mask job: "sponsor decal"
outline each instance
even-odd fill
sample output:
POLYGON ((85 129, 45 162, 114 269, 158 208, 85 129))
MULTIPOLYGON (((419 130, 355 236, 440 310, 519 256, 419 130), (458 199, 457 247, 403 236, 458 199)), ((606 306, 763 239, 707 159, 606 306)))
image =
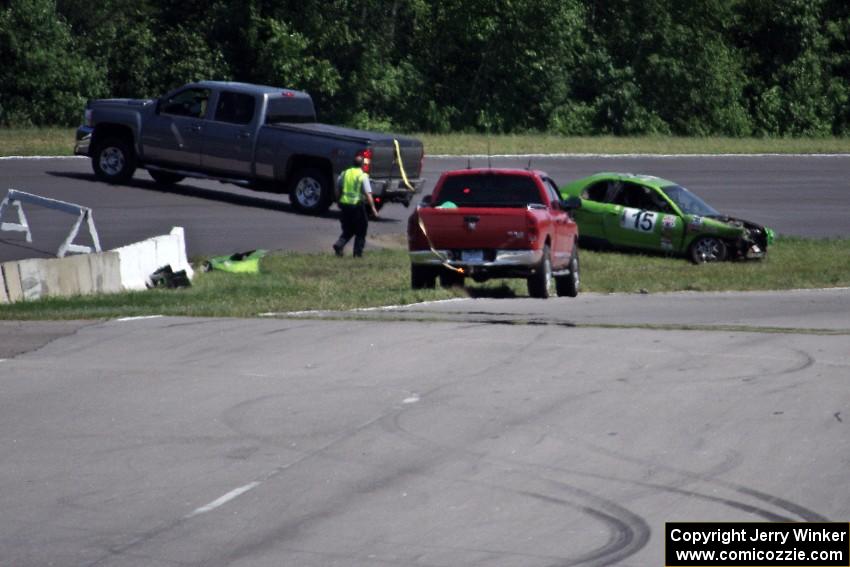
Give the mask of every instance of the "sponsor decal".
POLYGON ((671 239, 670 238, 662 237, 660 241, 660 245, 663 250, 672 251, 673 249, 673 243, 671 239))
POLYGON ((697 232, 703 229, 704 222, 702 217, 698 216, 693 216, 688 225, 688 232, 697 232))
POLYGON ((662 230, 669 232, 676 228, 676 216, 664 215, 662 218, 662 230))

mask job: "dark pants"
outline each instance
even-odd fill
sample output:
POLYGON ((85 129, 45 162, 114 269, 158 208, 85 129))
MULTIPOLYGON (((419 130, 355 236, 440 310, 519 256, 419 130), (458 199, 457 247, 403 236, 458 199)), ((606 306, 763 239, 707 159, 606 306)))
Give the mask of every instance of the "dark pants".
POLYGON ((362 256, 368 227, 368 216, 364 204, 356 205, 340 205, 341 214, 340 219, 342 233, 334 245, 334 248, 339 254, 350 239, 354 236, 354 248, 353 253, 355 257, 362 256))

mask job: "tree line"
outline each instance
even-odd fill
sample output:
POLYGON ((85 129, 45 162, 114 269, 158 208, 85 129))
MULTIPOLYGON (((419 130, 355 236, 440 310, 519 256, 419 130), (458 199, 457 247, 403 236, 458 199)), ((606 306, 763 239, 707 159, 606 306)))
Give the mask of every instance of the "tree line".
POLYGON ((152 98, 186 82, 201 79, 235 80, 306 90, 314 97, 321 120, 360 127, 432 132, 485 131, 502 133, 547 132, 566 135, 647 134, 754 136, 845 136, 850 134, 850 6, 847 0, 365 0, 100 0, 5 0, 0 7, 0 126, 79 124, 86 99, 108 97, 152 98))

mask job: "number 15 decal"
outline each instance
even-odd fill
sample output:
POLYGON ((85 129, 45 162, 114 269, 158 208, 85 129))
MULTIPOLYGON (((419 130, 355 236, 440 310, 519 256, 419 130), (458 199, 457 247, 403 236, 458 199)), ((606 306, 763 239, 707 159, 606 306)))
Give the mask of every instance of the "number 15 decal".
POLYGON ((628 208, 624 208, 620 221, 621 228, 643 232, 652 232, 656 224, 658 214, 656 213, 643 210, 628 208))

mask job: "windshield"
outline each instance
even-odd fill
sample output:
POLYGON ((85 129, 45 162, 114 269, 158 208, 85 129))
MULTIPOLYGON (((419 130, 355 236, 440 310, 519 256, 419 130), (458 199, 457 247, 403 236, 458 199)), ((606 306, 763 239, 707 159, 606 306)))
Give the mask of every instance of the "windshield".
POLYGON ((525 207, 530 204, 542 204, 543 202, 539 188, 532 178, 526 175, 485 174, 475 173, 467 175, 454 175, 446 178, 434 206, 439 206, 445 203, 450 202, 458 206, 474 207, 479 206, 504 207, 525 207))
POLYGON ((697 196, 681 186, 675 185, 671 185, 662 188, 662 190, 680 209, 682 213, 701 216, 716 216, 720 213, 697 196))

